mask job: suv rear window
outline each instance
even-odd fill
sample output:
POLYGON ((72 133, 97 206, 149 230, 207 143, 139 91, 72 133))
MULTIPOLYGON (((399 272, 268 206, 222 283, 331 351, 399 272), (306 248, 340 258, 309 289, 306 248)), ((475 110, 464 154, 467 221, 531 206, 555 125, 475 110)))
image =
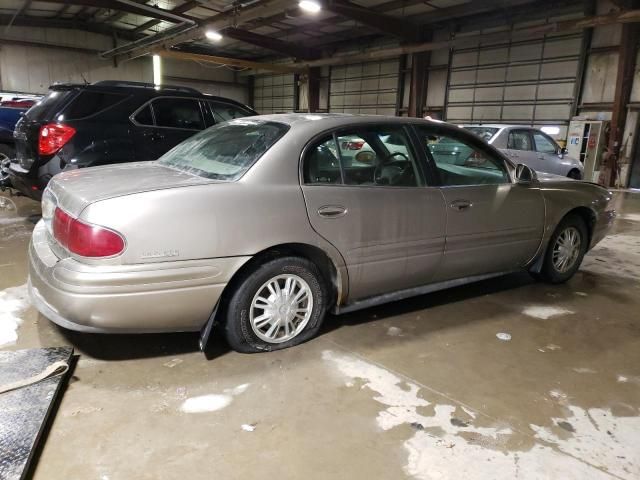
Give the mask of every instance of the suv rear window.
POLYGON ((65 119, 72 120, 84 118, 101 112, 123 100, 128 95, 116 93, 83 90, 75 97, 64 113, 65 119))
POLYGON ((25 114, 26 119, 35 121, 48 120, 60 110, 69 97, 76 92, 69 90, 64 90, 60 91, 56 90, 51 90, 48 94, 32 106, 25 114))
POLYGON ((247 119, 237 119, 214 126, 189 138, 172 149, 159 159, 158 163, 210 179, 233 181, 239 178, 268 150, 287 132, 289 127, 281 123, 258 121, 247 119))

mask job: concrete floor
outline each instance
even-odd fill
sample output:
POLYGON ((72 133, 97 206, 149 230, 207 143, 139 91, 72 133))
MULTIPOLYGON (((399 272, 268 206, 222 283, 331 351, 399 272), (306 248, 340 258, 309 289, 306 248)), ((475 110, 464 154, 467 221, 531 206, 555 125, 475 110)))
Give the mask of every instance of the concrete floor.
POLYGON ((588 256, 581 271, 567 285, 553 286, 532 282, 526 274, 505 277, 327 320, 322 336, 300 347, 270 354, 244 355, 231 352, 217 338, 209 361, 196 350, 196 334, 129 336, 82 335, 60 330, 30 307, 21 308, 20 300, 26 280, 26 249, 38 204, 22 198, 0 197, 0 291, 0 319, 22 318, 16 342, 0 348, 16 349, 72 344, 80 357, 35 470, 34 479, 263 479, 399 479, 640 479, 640 194, 618 193, 615 199, 620 215, 612 235, 588 256), (499 340, 498 333, 510 334, 510 340, 499 340))

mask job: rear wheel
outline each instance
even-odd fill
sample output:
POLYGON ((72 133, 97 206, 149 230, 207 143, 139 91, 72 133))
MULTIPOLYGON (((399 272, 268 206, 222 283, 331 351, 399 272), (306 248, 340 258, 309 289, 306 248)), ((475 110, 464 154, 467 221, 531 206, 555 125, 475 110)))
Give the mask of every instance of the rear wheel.
POLYGON ((572 179, 579 180, 583 179, 582 178, 582 176, 579 170, 577 169, 572 169, 568 174, 567 176, 572 179))
POLYGON ((569 215, 562 220, 552 236, 548 245, 542 270, 539 275, 540 279, 554 284, 565 282, 571 278, 579 268, 588 246, 588 233, 586 225, 583 219, 576 215, 569 215))
POLYGON ((15 150, 11 146, 4 144, 0 144, 0 186, 8 186, 8 172, 10 161, 15 155, 15 150))
POLYGON ((315 336, 319 329, 325 315, 327 294, 321 274, 315 265, 307 259, 296 257, 285 257, 268 261, 245 274, 232 294, 226 307, 225 324, 225 335, 228 343, 234 350, 245 353, 251 353, 284 349, 301 343, 315 336))

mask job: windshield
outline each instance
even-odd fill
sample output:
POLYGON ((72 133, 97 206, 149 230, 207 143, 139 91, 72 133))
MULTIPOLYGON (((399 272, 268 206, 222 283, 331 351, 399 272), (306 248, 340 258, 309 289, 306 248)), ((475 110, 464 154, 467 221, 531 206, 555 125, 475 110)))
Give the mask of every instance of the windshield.
POLYGON ((158 163, 179 169, 193 174, 212 179, 233 181, 239 178, 275 143, 286 133, 289 127, 281 123, 260 121, 245 119, 239 119, 214 126, 197 134, 176 146, 159 159, 158 163))
POLYGON ((498 132, 499 128, 491 127, 475 126, 470 127, 463 127, 467 130, 473 133, 482 139, 487 142, 490 141, 493 136, 498 132))

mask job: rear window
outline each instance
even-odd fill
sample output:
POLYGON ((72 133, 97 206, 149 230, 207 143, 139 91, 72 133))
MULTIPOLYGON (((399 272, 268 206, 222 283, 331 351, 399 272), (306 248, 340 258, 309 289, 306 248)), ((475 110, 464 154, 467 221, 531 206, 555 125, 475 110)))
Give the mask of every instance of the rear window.
POLYGON ((211 179, 232 181, 239 178, 274 144, 287 132, 289 127, 280 123, 241 119, 220 124, 210 128, 191 137, 172 149, 159 159, 158 163, 211 179))
POLYGON ((52 90, 44 97, 32 106, 25 114, 26 118, 33 121, 48 120, 62 108, 63 104, 68 100, 71 95, 75 94, 75 91, 66 90, 60 91, 52 90))
POLYGON ((65 119, 72 120, 84 118, 101 112, 123 100, 128 95, 115 93, 84 90, 75 97, 64 113, 65 119))
POLYGON ((482 139, 487 142, 498 132, 499 128, 491 127, 473 126, 475 127, 465 127, 465 129, 473 133, 482 139))

